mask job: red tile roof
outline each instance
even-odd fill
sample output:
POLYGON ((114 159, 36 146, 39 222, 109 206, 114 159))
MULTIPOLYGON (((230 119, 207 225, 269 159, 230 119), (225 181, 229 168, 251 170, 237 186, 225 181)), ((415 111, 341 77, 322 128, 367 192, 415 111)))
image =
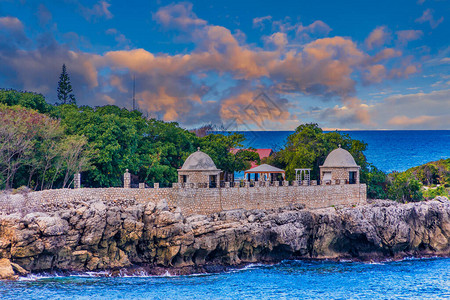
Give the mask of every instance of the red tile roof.
MULTIPOLYGON (((271 149, 254 149, 256 150, 248 149, 241 149, 233 148, 229 151, 234 154, 235 154, 240 150, 244 150, 253 151, 257 152, 261 160, 264 158, 268 157, 273 154, 273 150, 271 149)), ((251 168, 257 167, 259 165, 255 162, 251 162, 251 168)))

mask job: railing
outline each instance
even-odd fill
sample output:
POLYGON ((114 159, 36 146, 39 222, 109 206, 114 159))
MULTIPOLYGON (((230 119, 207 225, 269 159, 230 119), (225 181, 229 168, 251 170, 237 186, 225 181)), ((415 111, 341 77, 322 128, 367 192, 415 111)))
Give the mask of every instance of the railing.
MULTIPOLYGON (((273 181, 259 181, 249 180, 251 181, 238 180, 231 182, 221 181, 218 185, 216 182, 202 183, 172 183, 172 188, 192 188, 190 189, 199 188, 241 188, 264 187, 286 187, 290 186, 297 187, 306 186, 329 185, 357 184, 358 182, 355 180, 336 179, 338 180, 333 180, 319 181, 315 180, 273 181)), ((140 183, 138 186, 132 185, 133 188, 149 188, 151 187, 144 183, 140 183)), ((166 185, 161 187, 158 183, 154 183, 152 188, 156 188, 171 187, 166 185)))

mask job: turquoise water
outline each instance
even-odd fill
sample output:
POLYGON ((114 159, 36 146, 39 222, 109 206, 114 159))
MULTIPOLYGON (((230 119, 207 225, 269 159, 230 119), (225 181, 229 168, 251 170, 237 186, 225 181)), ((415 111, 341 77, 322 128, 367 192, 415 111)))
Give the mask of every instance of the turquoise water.
POLYGON ((118 277, 114 278, 81 276, 38 278, 34 278, 13 282, 0 282, 0 298, 6 299, 177 299, 323 299, 450 299, 450 259, 442 258, 434 259, 415 259, 380 263, 334 262, 286 261, 276 265, 269 266, 259 265, 228 273, 185 276, 141 277, 118 277))
MULTIPOLYGON (((365 152, 368 162, 372 163, 380 169, 386 172, 399 171, 403 171, 409 168, 432 161, 450 157, 450 130, 413 130, 409 131, 354 131, 342 132, 348 134, 352 138, 364 141, 368 146, 365 152)), ((290 131, 248 131, 243 133, 248 140, 243 143, 245 147, 281 149, 285 145, 287 137, 294 132, 290 131)))

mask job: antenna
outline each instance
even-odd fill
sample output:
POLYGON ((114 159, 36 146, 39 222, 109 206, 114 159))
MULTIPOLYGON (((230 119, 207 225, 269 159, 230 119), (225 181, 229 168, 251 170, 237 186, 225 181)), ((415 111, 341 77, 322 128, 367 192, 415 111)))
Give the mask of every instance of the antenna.
POLYGON ((135 109, 135 75, 133 75, 133 100, 132 98, 133 104, 133 112, 135 109))

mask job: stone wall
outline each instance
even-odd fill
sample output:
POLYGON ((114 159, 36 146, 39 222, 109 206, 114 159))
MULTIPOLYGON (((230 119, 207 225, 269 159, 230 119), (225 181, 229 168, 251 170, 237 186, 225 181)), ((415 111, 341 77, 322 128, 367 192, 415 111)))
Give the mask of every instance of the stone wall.
MULTIPOLYGON (((29 193, 25 196, 27 200, 26 203, 40 204, 46 208, 66 206, 75 201, 90 199, 97 199, 109 202, 114 202, 123 205, 136 202, 145 203, 149 201, 156 202, 165 199, 170 206, 179 207, 185 215, 210 213, 241 208, 248 209, 269 209, 285 207, 296 203, 303 204, 308 208, 321 208, 333 206, 346 206, 366 204, 366 184, 343 184, 341 185, 298 186, 237 187, 223 188, 149 188, 143 189, 121 188, 93 188, 71 189, 47 190, 29 193)), ((2 207, 6 203, 0 203, 2 207)))

